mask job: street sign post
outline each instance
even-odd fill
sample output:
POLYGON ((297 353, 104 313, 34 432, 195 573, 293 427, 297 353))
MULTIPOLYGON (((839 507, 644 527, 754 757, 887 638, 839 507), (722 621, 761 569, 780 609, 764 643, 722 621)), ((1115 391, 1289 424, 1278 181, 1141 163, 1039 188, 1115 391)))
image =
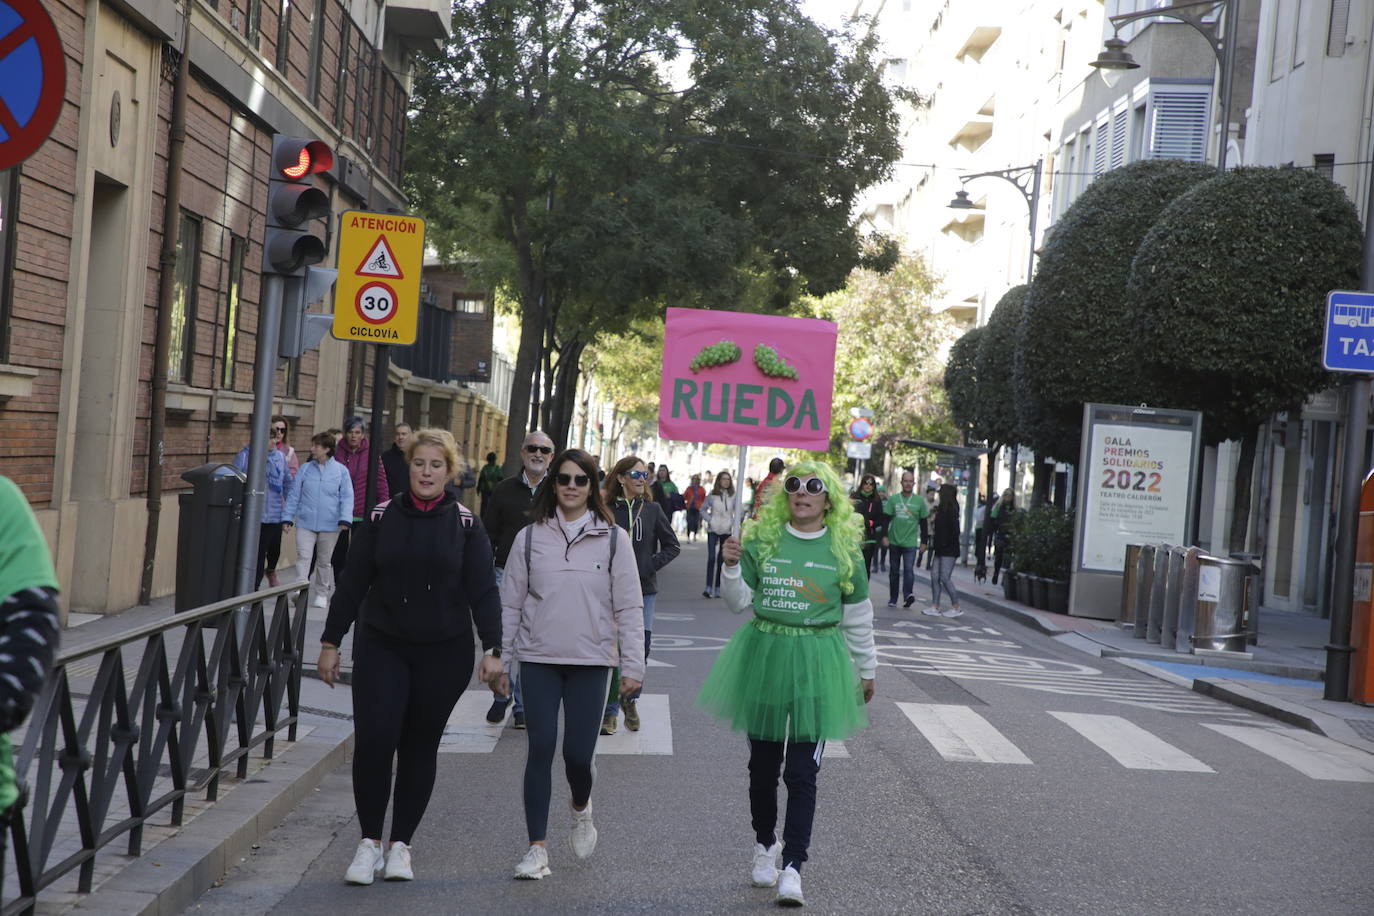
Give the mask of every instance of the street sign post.
POLYGON ((413 216, 347 210, 342 214, 339 238, 339 274, 336 286, 332 335, 337 339, 409 346, 416 341, 419 315, 420 283, 423 262, 425 221, 413 216))
POLYGON ((1369 374, 1374 374, 1374 292, 1333 291, 1328 294, 1323 347, 1323 366, 1330 371, 1369 374))
POLYGON ((853 420, 848 424, 848 432, 851 438, 855 442, 867 442, 874 435, 874 428, 872 423, 869 419, 860 417, 853 420))
POLYGON ((846 457, 853 459, 867 460, 871 458, 872 452, 872 444, 868 442, 851 441, 846 444, 846 457))

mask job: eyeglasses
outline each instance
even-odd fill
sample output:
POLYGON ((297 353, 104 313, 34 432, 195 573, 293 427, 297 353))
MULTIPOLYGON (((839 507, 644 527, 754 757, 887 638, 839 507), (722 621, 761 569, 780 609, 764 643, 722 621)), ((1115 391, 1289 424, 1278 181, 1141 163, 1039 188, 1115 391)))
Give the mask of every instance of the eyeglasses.
POLYGON ((564 473, 560 473, 556 475, 557 484, 561 486, 567 486, 574 485, 579 488, 588 486, 590 480, 590 476, 583 474, 572 475, 564 473))
POLYGON ((272 426, 272 432, 277 433, 284 435, 288 429, 284 426, 272 426))
POLYGON ((543 446, 531 444, 528 444, 524 447, 526 452, 530 454, 541 453, 547 455, 551 454, 553 452, 553 448, 549 446, 543 446))
POLYGON ((789 494, 799 493, 804 486, 807 493, 817 495, 828 492, 824 483, 819 477, 808 477, 804 483, 800 477, 790 476, 784 480, 784 491, 789 494))
POLYGON ((633 480, 642 481, 647 480, 650 476, 647 471, 633 470, 626 473, 626 476, 633 480))

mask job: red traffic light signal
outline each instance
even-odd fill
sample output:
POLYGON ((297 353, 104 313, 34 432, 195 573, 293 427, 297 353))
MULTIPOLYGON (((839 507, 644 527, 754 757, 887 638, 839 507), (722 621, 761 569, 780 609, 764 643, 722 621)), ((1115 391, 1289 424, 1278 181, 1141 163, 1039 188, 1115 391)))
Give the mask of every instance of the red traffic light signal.
POLYGON ((327 235, 309 224, 316 220, 329 217, 331 212, 330 197, 326 190, 316 187, 311 176, 328 171, 334 167, 334 155, 329 145, 318 139, 289 137, 274 135, 271 159, 272 170, 269 175, 263 265, 263 271, 284 275, 298 275, 306 266, 322 262, 328 253, 327 235))
POLYGON ((274 140, 273 155, 273 168, 282 176, 291 180, 298 180, 307 176, 328 171, 333 168, 334 162, 333 152, 324 141, 299 138, 278 137, 274 140))

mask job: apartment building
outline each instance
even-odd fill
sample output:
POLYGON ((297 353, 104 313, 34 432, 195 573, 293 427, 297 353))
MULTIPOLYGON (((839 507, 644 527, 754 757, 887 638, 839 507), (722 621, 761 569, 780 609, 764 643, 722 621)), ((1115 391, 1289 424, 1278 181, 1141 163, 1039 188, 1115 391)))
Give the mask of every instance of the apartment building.
MULTIPOLYGON (((97 0, 48 3, 69 62, 65 103, 53 136, 32 158, 0 178, 0 470, 17 481, 33 504, 52 546, 64 594, 71 609, 110 613, 138 601, 146 530, 153 360, 161 283, 172 284, 165 450, 152 462, 165 486, 151 594, 164 595, 173 588, 180 474, 195 465, 229 459, 248 440, 254 365, 277 356, 256 350, 266 179, 272 133, 319 136, 331 142, 340 161, 327 185, 334 211, 405 209, 400 179, 413 54, 440 47, 450 32, 447 0, 97 0), (161 261, 171 136, 185 128, 175 268, 164 271, 161 261), (190 63, 183 124, 173 125, 173 102, 181 55, 190 63)), ((371 346, 325 340, 318 350, 281 363, 274 408, 293 422, 295 447, 303 450, 312 431, 337 425, 356 404, 369 404, 371 346)), ((391 375, 393 413, 410 417, 416 372, 398 368, 391 375)), ((416 417, 445 417, 438 401, 460 401, 463 389, 451 382, 421 394, 416 417)))

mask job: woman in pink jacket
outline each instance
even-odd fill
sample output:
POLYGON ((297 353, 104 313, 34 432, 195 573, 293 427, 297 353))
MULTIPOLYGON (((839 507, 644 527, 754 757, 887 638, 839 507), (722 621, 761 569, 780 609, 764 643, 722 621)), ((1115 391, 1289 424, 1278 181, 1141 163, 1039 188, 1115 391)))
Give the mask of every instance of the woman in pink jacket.
POLYGON ((530 847, 514 871, 517 879, 540 879, 550 874, 546 836, 551 790, 551 770, 558 737, 557 713, 561 703, 564 710, 563 754, 572 796, 571 846, 576 857, 587 858, 598 842, 590 800, 593 778, 593 760, 612 669, 621 667, 621 697, 638 691, 644 676, 643 601, 633 547, 626 532, 615 524, 598 488, 596 459, 581 449, 569 449, 557 456, 534 498, 530 512, 533 523, 518 532, 507 560, 501 587, 504 674, 495 690, 507 695, 512 663, 519 661, 529 746, 522 789, 530 847))

